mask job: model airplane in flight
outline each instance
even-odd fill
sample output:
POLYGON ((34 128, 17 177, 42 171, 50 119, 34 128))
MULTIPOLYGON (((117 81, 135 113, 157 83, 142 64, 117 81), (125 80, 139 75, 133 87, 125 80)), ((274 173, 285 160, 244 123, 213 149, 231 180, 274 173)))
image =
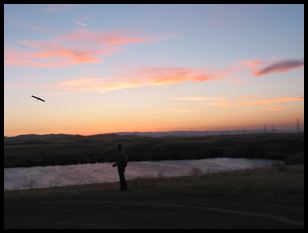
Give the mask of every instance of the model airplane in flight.
POLYGON ((36 96, 32 95, 31 97, 32 97, 38 100, 45 102, 46 101, 36 96))

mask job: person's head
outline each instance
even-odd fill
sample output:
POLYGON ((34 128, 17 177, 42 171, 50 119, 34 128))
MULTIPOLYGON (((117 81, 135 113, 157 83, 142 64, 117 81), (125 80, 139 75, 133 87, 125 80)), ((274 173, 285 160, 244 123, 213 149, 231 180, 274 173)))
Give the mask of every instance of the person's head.
POLYGON ((122 149, 122 145, 120 144, 118 144, 118 150, 121 151, 122 149))

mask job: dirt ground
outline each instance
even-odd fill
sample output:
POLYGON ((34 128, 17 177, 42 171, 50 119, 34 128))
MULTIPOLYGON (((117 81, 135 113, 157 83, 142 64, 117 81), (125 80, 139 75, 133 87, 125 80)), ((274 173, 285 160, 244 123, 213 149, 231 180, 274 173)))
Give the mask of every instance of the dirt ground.
POLYGON ((204 176, 199 176, 168 178, 144 179, 129 181, 129 191, 120 193, 118 183, 63 187, 47 189, 19 191, 5 191, 4 196, 4 228, 95 228, 104 229, 108 228, 161 229, 171 228, 175 229, 184 228, 304 228, 304 165, 300 166, 292 166, 281 169, 261 169, 204 176))

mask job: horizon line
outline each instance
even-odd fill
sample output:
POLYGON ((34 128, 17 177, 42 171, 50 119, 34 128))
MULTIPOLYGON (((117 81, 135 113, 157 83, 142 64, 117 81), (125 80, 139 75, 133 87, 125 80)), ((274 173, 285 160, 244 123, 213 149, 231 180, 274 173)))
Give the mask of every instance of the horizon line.
MULTIPOLYGON (((264 132, 264 128, 262 127, 253 127, 255 128, 247 127, 239 127, 241 128, 227 129, 219 129, 197 130, 176 130, 154 131, 132 131, 110 132, 101 133, 87 134, 65 133, 46 133, 42 134, 38 133, 30 133, 20 134, 8 136, 4 135, 4 137, 13 137, 31 135, 43 136, 48 135, 61 135, 82 136, 94 136, 101 135, 116 134, 120 136, 122 136, 118 134, 127 134, 158 133, 187 133, 192 132, 199 133, 216 132, 245 131, 247 132, 252 131, 260 131, 264 132)), ((275 132, 279 134, 279 131, 283 130, 283 132, 288 131, 292 131, 299 130, 295 127, 285 127, 277 128, 277 125, 273 124, 275 125, 275 132)), ((272 132, 272 124, 269 125, 265 125, 269 127, 265 130, 265 131, 269 133, 272 132)), ((300 131, 300 132, 304 132, 304 126, 300 131)))

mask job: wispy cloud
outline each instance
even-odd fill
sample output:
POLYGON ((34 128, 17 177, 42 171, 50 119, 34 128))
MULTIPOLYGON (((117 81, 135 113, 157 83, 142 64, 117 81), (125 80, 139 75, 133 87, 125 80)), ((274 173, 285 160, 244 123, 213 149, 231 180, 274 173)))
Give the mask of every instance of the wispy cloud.
POLYGON ((264 107, 265 110, 272 111, 280 111, 286 109, 283 107, 278 105, 274 105, 272 106, 268 106, 264 107))
POLYGON ((23 46, 25 49, 5 48, 5 65, 11 67, 25 67, 38 68, 60 67, 85 63, 95 63, 102 62, 104 57, 110 56, 119 51, 121 46, 138 43, 145 43, 150 41, 151 38, 139 36, 133 36, 120 32, 100 32, 82 29, 82 30, 75 31, 46 40, 34 41, 19 41, 18 44, 23 46))
POLYGON ((197 97, 174 97, 168 98, 172 100, 183 101, 215 101, 220 100, 223 98, 221 97, 210 97, 201 96, 197 97))
POLYGON ((42 68, 53 68, 84 63, 97 63, 102 61, 102 59, 98 57, 96 51, 88 51, 80 49, 74 48, 67 48, 63 46, 59 45, 53 45, 49 44, 37 49, 37 51, 32 51, 13 49, 7 49, 5 56, 5 65, 9 67, 19 67, 42 68))
POLYGON ((186 81, 199 82, 205 82, 224 78, 227 74, 223 72, 218 72, 212 71, 208 69, 198 68, 175 67, 157 67, 153 68, 147 68, 140 71, 140 76, 146 76, 148 81, 149 82, 154 85, 162 85, 167 84, 178 83, 186 81))
POLYGON ((100 78, 85 77, 80 79, 68 80, 58 83, 58 88, 61 89, 69 91, 78 92, 98 92, 103 93, 123 89, 140 87, 142 85, 137 81, 125 81, 115 80, 106 77, 100 78))
POLYGON ((304 101, 304 97, 280 97, 278 98, 267 99, 248 101, 234 101, 232 102, 226 99, 220 99, 222 100, 212 102, 210 105, 225 108, 242 107, 261 106, 275 104, 282 103, 295 102, 299 102, 304 101))
POLYGON ((76 24, 80 26, 85 27, 87 26, 87 24, 80 22, 76 22, 76 24))
POLYGON ((277 104, 293 102, 299 102, 304 101, 304 97, 283 97, 268 99, 256 99, 254 96, 254 100, 251 100, 253 97, 249 97, 250 100, 242 100, 248 98, 244 97, 239 97, 238 100, 230 100, 224 97, 211 97, 199 96, 196 96, 192 97, 173 97, 169 98, 170 100, 183 101, 201 101, 206 102, 211 106, 213 106, 223 108, 232 108, 245 107, 260 106, 264 106, 264 109, 273 111, 277 111, 283 109, 281 106, 277 105, 277 104))
MULTIPOLYGON (((80 30, 65 34, 49 40, 43 41, 21 41, 18 43, 28 49, 15 49, 9 48, 5 49, 5 66, 30 67, 59 67, 87 63, 100 63, 107 57, 119 51, 120 46, 136 43, 146 43, 151 41, 152 38, 131 36, 122 33, 105 33, 95 32, 88 30, 80 30)), ((247 67, 256 73, 260 66, 267 63, 259 60, 241 62, 239 66, 218 70, 214 70, 203 68, 177 67, 153 67, 140 69, 132 73, 119 76, 101 77, 78 77, 55 84, 55 87, 62 90, 72 92, 95 92, 104 93, 112 91, 149 86, 157 86, 175 84, 187 82, 193 82, 198 83, 216 80, 228 80, 235 73, 247 67)), ((172 97, 171 100, 184 101, 209 101, 213 106, 228 107, 247 106, 252 105, 265 104, 258 101, 241 101, 234 103, 219 97, 200 96, 196 97, 187 96, 185 97, 172 97)), ((289 70, 292 68, 277 68, 277 66, 285 66, 286 62, 272 64, 275 68, 267 68, 270 70, 289 70)), ((265 72, 275 72, 273 71, 262 71, 265 72)))
POLYGON ((117 77, 103 77, 99 78, 95 77, 86 77, 78 79, 71 80, 67 80, 62 82, 57 86, 62 89, 66 89, 70 91, 94 91, 102 93, 118 90, 141 87, 146 86, 156 86, 173 84, 186 82, 190 81, 195 82, 205 82, 209 81, 223 78, 224 74, 210 72, 206 70, 202 69, 189 68, 169 67, 160 67, 158 68, 149 68, 140 70, 132 74, 127 76, 117 77))
POLYGON ((264 67, 263 68, 258 70, 255 72, 255 76, 262 76, 267 74, 276 73, 288 72, 289 71, 300 68, 304 66, 304 60, 290 59, 288 60, 280 61, 269 65, 264 67))
POLYGON ((239 103, 240 106, 249 106, 264 105, 280 103, 296 102, 300 101, 304 101, 304 97, 279 97, 281 98, 276 98, 261 100, 257 100, 253 101, 243 102, 239 103))
POLYGON ((254 76, 258 77, 275 73, 283 73, 295 70, 304 67, 304 59, 300 60, 301 59, 285 59, 287 60, 274 61, 268 62, 259 60, 255 60, 245 61, 241 64, 249 68, 252 72, 254 76))

